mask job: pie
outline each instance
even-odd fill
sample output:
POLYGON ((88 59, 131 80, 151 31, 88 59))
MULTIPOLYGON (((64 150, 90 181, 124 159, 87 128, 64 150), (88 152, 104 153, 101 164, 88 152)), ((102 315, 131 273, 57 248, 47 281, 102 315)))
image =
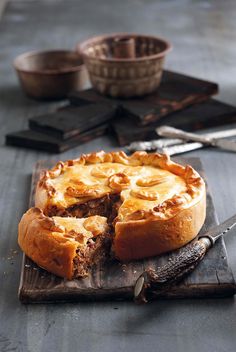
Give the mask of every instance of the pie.
POLYGON ((46 217, 40 209, 35 207, 28 210, 23 216, 19 224, 19 229, 18 242, 23 251, 35 262, 41 267, 59 276, 64 277, 70 280, 76 277, 82 277, 86 276, 91 263, 96 263, 106 253, 104 253, 109 247, 109 238, 107 221, 106 217, 96 216, 81 219, 70 217, 46 217))
POLYGON ((170 160, 168 155, 155 153, 137 152, 128 157, 123 151, 107 153, 100 152, 83 155, 78 159, 58 162, 53 169, 45 171, 37 184, 35 198, 35 208, 30 209, 23 217, 19 225, 19 243, 24 252, 39 265, 51 272, 63 277, 71 278, 85 276, 90 266, 104 249, 109 247, 107 243, 112 241, 111 253, 119 260, 124 262, 158 255, 181 247, 196 237, 204 222, 206 210, 206 194, 204 181, 196 171, 189 165, 183 166, 170 160))

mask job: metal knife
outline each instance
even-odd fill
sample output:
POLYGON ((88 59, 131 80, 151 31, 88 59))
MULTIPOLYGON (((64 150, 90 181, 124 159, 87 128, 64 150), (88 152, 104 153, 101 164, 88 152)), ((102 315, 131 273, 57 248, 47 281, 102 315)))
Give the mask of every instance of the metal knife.
POLYGON ((207 137, 200 135, 183 131, 172 127, 166 126, 162 126, 158 128, 157 127, 156 131, 160 136, 167 137, 176 138, 180 138, 184 140, 189 141, 189 140, 201 143, 205 145, 216 147, 218 147, 229 151, 236 152, 236 142, 223 139, 219 138, 215 138, 207 137))
POLYGON ((138 278, 134 287, 134 299, 136 303, 145 303, 158 297, 168 290, 174 285, 183 279, 187 275, 192 272, 203 258, 207 252, 215 243, 219 238, 231 230, 236 224, 236 214, 223 223, 211 229, 204 234, 199 236, 198 240, 195 241, 188 244, 179 250, 177 254, 171 257, 165 265, 160 267, 156 270, 149 269, 143 272, 138 278))
MULTIPOLYGON (((190 143, 192 142, 186 143, 182 139, 166 138, 161 139, 146 141, 139 141, 133 142, 125 147, 129 151, 127 152, 132 152, 137 150, 146 151, 156 151, 161 153, 165 152, 170 155, 179 154, 193 150, 201 148, 204 146, 202 143, 196 142, 190 143)), ((214 132, 203 134, 203 136, 213 138, 225 138, 233 136, 236 136, 236 128, 234 129, 226 130, 222 130, 214 132)))
POLYGON ((160 151, 163 148, 174 145, 183 144, 183 140, 182 139, 165 138, 161 139, 148 141, 137 141, 133 142, 126 146, 124 147, 130 152, 132 152, 137 150, 146 151, 152 151, 156 150, 160 151))
POLYGON ((175 155, 184 153, 198 149, 202 148, 205 146, 201 143, 197 142, 194 142, 190 143, 184 143, 176 145, 174 145, 167 147, 162 148, 162 151, 160 152, 167 154, 171 156, 171 155, 175 155))

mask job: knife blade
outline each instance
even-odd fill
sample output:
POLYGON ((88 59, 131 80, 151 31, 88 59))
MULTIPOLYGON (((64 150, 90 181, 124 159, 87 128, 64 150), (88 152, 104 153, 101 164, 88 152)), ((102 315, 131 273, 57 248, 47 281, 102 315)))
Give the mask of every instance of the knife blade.
POLYGON ((188 244, 179 250, 177 254, 171 257, 166 264, 154 270, 150 269, 145 270, 139 277, 136 282, 134 288, 134 299, 136 303, 146 303, 151 300, 157 298, 193 271, 204 257, 207 252, 215 243, 218 239, 230 231, 236 224, 236 214, 231 217, 221 224, 211 229, 204 234, 199 236, 198 240, 195 241, 188 244))
POLYGON ((205 146, 201 143, 197 142, 193 142, 191 143, 184 143, 176 145, 174 145, 167 147, 162 148, 162 151, 160 152, 167 154, 171 156, 172 155, 180 154, 198 149, 203 147, 205 146))
POLYGON ((191 140, 192 141, 199 142, 205 145, 216 147, 230 151, 235 152, 236 152, 236 142, 223 139, 219 138, 212 138, 208 136, 205 136, 192 133, 186 132, 182 130, 178 129, 168 126, 162 126, 156 129, 157 134, 163 137, 180 138, 187 141, 191 140))
POLYGON ((137 150, 146 151, 152 151, 156 150, 160 151, 162 148, 174 145, 183 144, 183 140, 182 139, 165 138, 161 139, 148 141, 137 141, 133 142, 126 146, 124 147, 130 152, 132 152, 137 150))
MULTIPOLYGON (((152 151, 165 152, 171 155, 178 154, 182 153, 201 148, 204 146, 202 143, 196 142, 190 143, 192 142, 186 143, 182 139, 166 138, 161 139, 148 141, 136 141, 131 143, 124 148, 129 152, 132 152, 137 150, 146 151, 152 151)), ((203 136, 213 138, 225 138, 233 136, 236 136, 236 127, 235 129, 225 130, 215 131, 217 132, 204 133, 203 136)))

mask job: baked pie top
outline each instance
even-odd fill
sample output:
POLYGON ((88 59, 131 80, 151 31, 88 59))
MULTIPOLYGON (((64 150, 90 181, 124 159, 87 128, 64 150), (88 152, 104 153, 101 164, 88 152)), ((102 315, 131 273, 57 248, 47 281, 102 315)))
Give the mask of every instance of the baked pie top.
POLYGON ((107 153, 103 152, 82 155, 79 159, 60 162, 52 169, 44 173, 38 184, 36 194, 36 206, 45 210, 50 206, 56 206, 65 209, 76 204, 81 204, 93 199, 100 198, 108 194, 120 194, 122 203, 118 211, 116 221, 121 222, 151 218, 156 219, 167 219, 173 217, 176 213, 197 203, 205 191, 205 186, 203 180, 195 170, 190 166, 183 166, 175 163, 166 155, 156 153, 148 154, 145 152, 136 152, 129 157, 122 151, 107 153))
MULTIPOLYGON (((55 226, 54 230, 57 232, 67 240, 70 241, 76 241, 77 247, 84 247, 87 242, 90 238, 95 238, 100 235, 108 231, 107 220, 105 217, 99 216, 92 216, 89 218, 83 218, 81 219, 69 217, 70 218, 64 217, 59 217, 55 216, 51 218, 55 226)), ((48 222, 48 217, 45 217, 47 220, 48 222)))
MULTIPOLYGON (((60 217, 55 216, 53 217, 48 217, 44 215, 41 209, 37 208, 30 208, 27 212, 23 217, 27 215, 28 223, 31 223, 32 227, 36 230, 36 225, 39 226, 42 231, 50 231, 51 236, 56 242, 61 243, 65 243, 72 242, 76 247, 74 248, 83 248, 86 244, 89 239, 94 238, 108 232, 109 229, 107 223, 107 218, 100 216, 93 216, 86 218, 60 217)), ((40 236, 36 237, 35 241, 41 241, 40 236)), ((25 236, 28 235, 26 230, 25 236)))

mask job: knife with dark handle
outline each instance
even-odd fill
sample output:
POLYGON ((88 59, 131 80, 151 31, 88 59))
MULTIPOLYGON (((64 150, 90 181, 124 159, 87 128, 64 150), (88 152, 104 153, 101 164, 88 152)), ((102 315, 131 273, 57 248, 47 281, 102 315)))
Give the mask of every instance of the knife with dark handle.
POLYGON ((196 134, 187 132, 168 126, 162 126, 156 129, 157 134, 163 137, 180 138, 187 141, 193 141, 201 143, 205 145, 216 147, 218 147, 229 151, 236 152, 236 142, 227 140, 220 138, 213 138, 206 136, 196 134))
POLYGON ((172 286, 176 284, 193 271, 204 257, 207 252, 215 243, 219 238, 231 230, 236 224, 236 214, 223 223, 211 229, 203 235, 199 236, 198 240, 190 243, 180 249, 176 255, 171 257, 165 265, 160 267, 156 270, 150 269, 145 270, 139 277, 136 282, 134 289, 134 299, 136 303, 146 303, 157 298, 167 291, 171 289, 172 286))

